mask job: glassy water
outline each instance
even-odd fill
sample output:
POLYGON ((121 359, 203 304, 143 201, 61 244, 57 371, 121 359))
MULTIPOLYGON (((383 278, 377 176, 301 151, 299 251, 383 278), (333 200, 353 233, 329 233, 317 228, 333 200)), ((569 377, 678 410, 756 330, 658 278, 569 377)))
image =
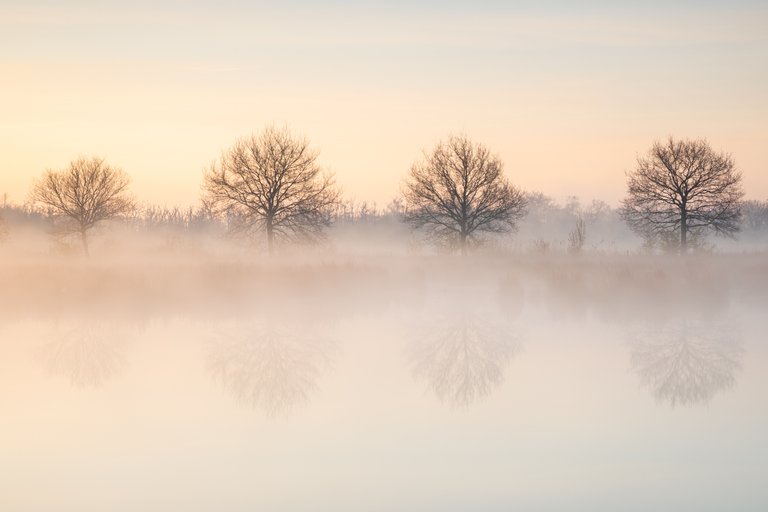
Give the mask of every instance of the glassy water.
POLYGON ((95 300, 53 304, 34 298, 2 318, 0 356, 0 510, 47 511, 456 510, 636 510, 759 511, 768 510, 768 362, 762 301, 731 291, 721 301, 693 294, 656 301, 617 290, 608 297, 574 291, 560 275, 556 291, 501 273, 477 280, 442 278, 412 270, 327 287, 302 277, 294 289, 267 286, 246 300, 226 301, 213 292, 197 303, 182 294, 153 303, 145 291, 132 298, 103 294, 95 300))

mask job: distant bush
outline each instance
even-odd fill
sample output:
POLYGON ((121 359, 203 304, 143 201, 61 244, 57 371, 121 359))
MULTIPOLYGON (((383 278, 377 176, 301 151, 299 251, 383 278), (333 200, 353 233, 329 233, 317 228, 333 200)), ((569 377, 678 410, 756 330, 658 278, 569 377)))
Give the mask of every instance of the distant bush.
POLYGON ((0 244, 4 243, 7 240, 8 236, 8 229, 7 224, 4 219, 2 215, 0 215, 0 244))

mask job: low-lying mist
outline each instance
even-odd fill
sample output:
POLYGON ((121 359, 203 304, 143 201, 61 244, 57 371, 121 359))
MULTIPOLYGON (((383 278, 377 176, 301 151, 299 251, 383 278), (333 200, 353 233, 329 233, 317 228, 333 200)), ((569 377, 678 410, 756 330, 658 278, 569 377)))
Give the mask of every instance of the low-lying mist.
MULTIPOLYGON (((32 510, 53 510, 59 504, 86 510, 134 510, 117 483, 129 481, 131 497, 188 510, 249 509, 370 509, 371 496, 395 509, 402 503, 388 492, 426 503, 430 509, 465 510, 484 496, 500 507, 542 503, 529 495, 537 480, 529 468, 539 467, 554 486, 577 486, 569 501, 602 503, 605 509, 624 509, 636 485, 635 463, 664 465, 661 474, 677 474, 674 491, 652 471, 648 484, 664 492, 645 495, 630 510, 660 509, 680 499, 698 509, 713 501, 712 495, 696 493, 702 480, 724 481, 741 460, 756 461, 765 454, 765 390, 768 362, 763 325, 768 295, 768 262, 764 252, 708 247, 684 256, 643 248, 633 239, 570 250, 557 229, 548 241, 529 237, 530 225, 462 253, 431 245, 387 218, 335 225, 322 245, 282 245, 270 256, 259 241, 232 238, 222 231, 142 230, 116 222, 94 231, 88 257, 73 243, 32 226, 16 227, 0 249, 0 412, 6 420, 0 439, 1 463, 14 470, 0 485, 0 493, 32 510), (50 479, 47 495, 33 496, 23 490, 32 477, 50 479), (257 493, 241 482, 254 473, 266 484, 257 493), (692 470, 688 459, 703 454, 712 465, 692 470), (614 498, 603 497, 606 470, 611 472, 614 498), (79 477, 106 483, 83 491, 79 477), (287 491, 293 481, 305 486, 300 496, 287 491), (155 481, 186 491, 169 493, 155 481), (361 494, 347 493, 351 481, 361 494)), ((733 496, 763 497, 761 483, 751 474, 727 484, 733 496)))
MULTIPOLYGON (((47 340, 32 349, 52 374, 68 373, 71 384, 96 387, 123 368, 130 341, 152 327, 179 321, 207 333, 205 362, 215 380, 239 399, 277 413, 280 403, 305 400, 307 389, 346 345, 363 343, 358 339, 341 340, 338 333, 352 326, 382 344, 406 342, 403 358, 415 380, 424 382, 441 401, 464 406, 488 395, 504 381, 505 369, 533 340, 551 335, 549 328, 596 324, 620 331, 618 342, 631 346, 631 365, 655 395, 676 405, 707 398, 719 387, 732 382, 742 352, 738 340, 768 302, 768 262, 761 253, 710 253, 685 256, 612 252, 517 251, 491 247, 460 255, 420 248, 389 250, 367 248, 346 253, 334 247, 287 248, 272 257, 229 242, 216 246, 213 238, 208 246, 166 247, 147 250, 153 241, 132 240, 117 246, 102 245, 90 255, 4 252, 0 269, 0 333, 19 324, 49 331, 47 340), (674 358, 691 357, 708 372, 708 365, 724 365, 703 378, 674 358), (729 348, 712 348, 723 339, 729 348), (394 339, 381 339, 381 332, 389 332, 394 339)), ((27 343, 2 336, 5 344, 27 343)), ((569 343, 584 342, 575 333, 569 343)))

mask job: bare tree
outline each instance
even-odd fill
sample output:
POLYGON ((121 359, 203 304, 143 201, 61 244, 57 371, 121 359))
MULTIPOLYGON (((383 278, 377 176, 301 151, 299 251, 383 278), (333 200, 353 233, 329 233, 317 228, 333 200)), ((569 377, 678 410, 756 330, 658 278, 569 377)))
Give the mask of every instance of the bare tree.
POLYGON ((568 251, 572 254, 578 254, 582 252, 586 239, 586 223, 583 215, 579 212, 577 215, 575 226, 573 230, 569 233, 568 240, 568 251))
POLYGON ((405 220, 413 226, 424 230, 429 236, 448 243, 457 244, 464 253, 469 242, 480 232, 502 233, 513 230, 517 221, 525 214, 526 201, 522 192, 510 184, 504 176, 502 162, 484 146, 473 142, 465 136, 452 136, 445 142, 439 143, 429 155, 425 153, 424 160, 413 165, 405 183, 404 192, 406 203, 405 220))
POLYGON ((768 200, 764 201, 752 200, 747 200, 742 203, 742 212, 743 216, 742 221, 742 225, 749 230, 756 231, 765 230, 768 225, 768 200))
POLYGON ((621 215, 631 228, 649 241, 678 238, 681 252, 687 252, 690 240, 701 236, 708 229, 720 235, 732 236, 739 230, 740 216, 740 202, 743 196, 741 185, 741 174, 736 170, 731 156, 724 153, 715 153, 705 140, 675 140, 671 137, 666 143, 654 143, 646 158, 638 158, 637 168, 628 174, 628 196, 622 203, 621 215))
POLYGON ((131 212, 134 208, 134 203, 127 193, 130 178, 120 169, 109 165, 101 158, 92 157, 88 158, 82 157, 71 162, 67 168, 59 171, 47 170, 41 179, 34 184, 32 194, 33 200, 48 207, 55 213, 64 217, 66 221, 64 231, 79 233, 84 252, 88 253, 87 232, 101 221, 131 212))
POLYGON ((273 252, 276 237, 314 240, 321 236, 324 228, 330 225, 333 209, 338 205, 340 195, 332 175, 324 173, 316 161, 318 153, 310 148, 306 140, 292 136, 287 130, 269 127, 260 134, 239 139, 230 149, 223 152, 219 161, 214 163, 205 175, 206 201, 219 213, 227 215, 234 229, 249 232, 255 230, 265 234, 269 252, 273 252))

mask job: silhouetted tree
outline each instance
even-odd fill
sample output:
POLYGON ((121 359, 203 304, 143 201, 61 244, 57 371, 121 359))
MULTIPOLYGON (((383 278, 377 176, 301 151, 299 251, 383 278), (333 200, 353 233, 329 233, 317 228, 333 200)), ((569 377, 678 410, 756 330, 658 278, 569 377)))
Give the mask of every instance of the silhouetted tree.
POLYGON ((272 253, 276 237, 299 239, 317 239, 331 222, 331 214, 339 202, 340 193, 336 187, 332 175, 324 173, 316 161, 318 153, 310 148, 306 140, 292 136, 287 130, 269 127, 260 134, 242 138, 222 154, 219 161, 213 164, 205 176, 206 199, 215 211, 228 215, 234 229, 248 231, 256 230, 265 233, 268 249, 272 253))
POLYGON ((638 158, 637 168, 628 174, 628 196, 622 203, 621 215, 633 230, 648 240, 668 240, 674 236, 678 238, 681 252, 686 253, 691 238, 702 234, 707 228, 721 235, 732 236, 739 230, 740 210, 740 201, 743 196, 741 185, 741 174, 736 170, 731 156, 723 153, 715 153, 705 140, 675 140, 671 138, 665 143, 656 142, 645 158, 638 158))
POLYGON ((67 168, 59 171, 47 170, 41 179, 33 184, 32 199, 36 202, 49 207, 52 211, 66 219, 64 227, 65 231, 79 233, 84 252, 88 253, 87 232, 101 221, 131 212, 134 208, 134 203, 127 193, 130 178, 120 169, 109 165, 101 158, 86 158, 82 157, 71 162, 67 168))
POLYGON ((525 198, 522 192, 510 184, 504 176, 502 162, 484 146, 473 142, 465 136, 454 136, 437 145, 431 154, 425 154, 424 160, 413 165, 404 186, 404 195, 406 202, 405 221, 417 228, 423 229, 428 235, 441 241, 457 244, 464 251, 470 239, 478 232, 498 233, 511 231, 517 222, 525 213, 525 198))
POLYGON ((742 222, 743 226, 752 231, 756 231, 765 230, 768 226, 768 201, 747 200, 742 203, 742 211, 743 215, 742 222))
POLYGON ((568 251, 572 254, 580 254, 586 241, 586 223, 582 214, 578 212, 574 229, 569 233, 568 242, 568 251))

